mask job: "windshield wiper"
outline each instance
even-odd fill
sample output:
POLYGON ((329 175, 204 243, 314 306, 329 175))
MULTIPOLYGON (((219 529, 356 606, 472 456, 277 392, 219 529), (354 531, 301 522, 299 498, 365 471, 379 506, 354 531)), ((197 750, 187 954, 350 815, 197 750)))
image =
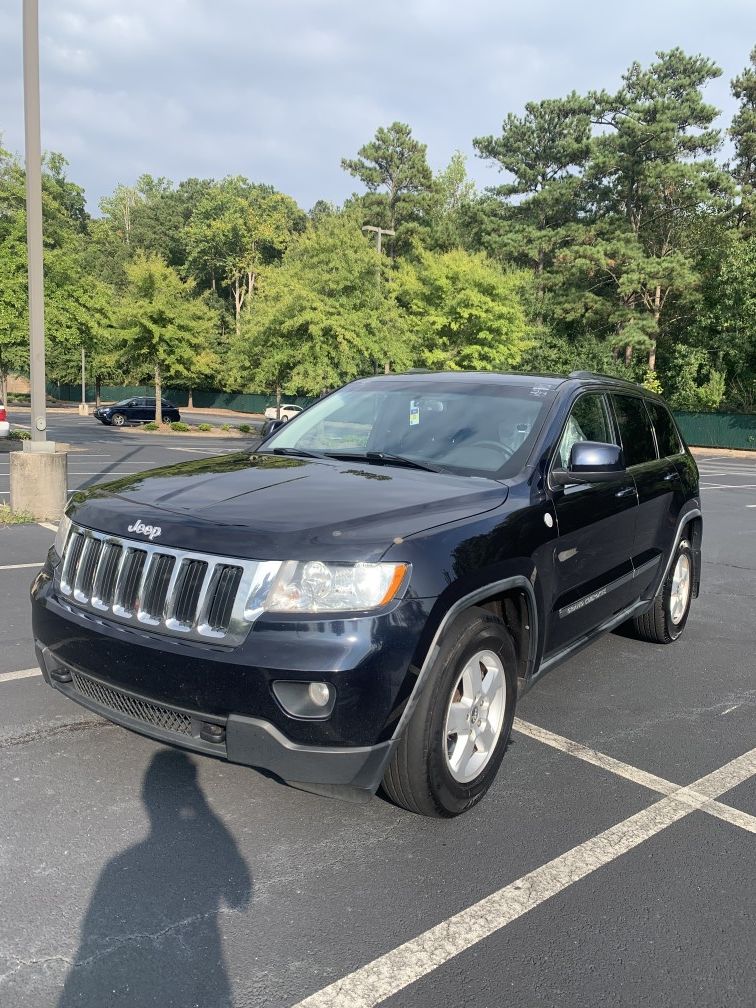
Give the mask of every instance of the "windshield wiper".
POLYGON ((329 452, 328 455, 341 459, 362 459, 369 462, 393 463, 420 470, 438 473, 445 472, 444 468, 427 462, 423 462, 410 458, 390 453, 379 451, 368 451, 363 453, 341 452, 329 452))
POLYGON ((331 458, 328 454, 321 452, 314 451, 303 449, 284 447, 279 447, 271 449, 271 453, 281 455, 296 457, 298 456, 303 457, 324 459, 331 458))

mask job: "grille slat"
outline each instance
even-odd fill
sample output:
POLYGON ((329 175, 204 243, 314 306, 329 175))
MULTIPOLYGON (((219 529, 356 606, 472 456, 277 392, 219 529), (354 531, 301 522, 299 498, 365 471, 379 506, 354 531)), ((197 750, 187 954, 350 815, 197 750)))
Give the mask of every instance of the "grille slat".
POLYGON ((95 572, 102 546, 101 541, 88 536, 84 543, 73 583, 74 598, 78 601, 87 602, 91 595, 95 572))
POLYGON ((175 560, 173 556, 166 554, 156 554, 153 558, 150 575, 145 584, 141 602, 141 612, 157 621, 163 618, 168 591, 175 560))
POLYGON ((179 625, 192 626, 196 617, 199 598, 203 580, 207 567, 207 562, 192 559, 184 561, 184 565, 179 577, 176 594, 176 601, 172 616, 179 625))
POLYGON ((72 671, 72 684, 79 693, 103 707, 116 713, 124 714, 136 720, 142 721, 166 731, 191 736, 192 732, 191 717, 181 712, 130 695, 99 682, 76 671, 72 671))
POLYGON ((97 571, 95 575, 92 597, 93 604, 98 608, 106 609, 113 605, 116 580, 123 550, 120 544, 105 541, 103 546, 97 571))
POLYGON ((250 617, 244 613, 248 598, 261 598, 280 569, 280 562, 237 560, 154 545, 94 531, 73 524, 56 578, 56 588, 70 603, 96 613, 99 618, 107 618, 176 637, 202 639, 234 644, 242 642, 249 629, 250 617))
POLYGON ((228 625, 234 600, 237 593, 243 572, 240 567, 225 565, 219 565, 216 571, 216 580, 211 593, 211 599, 207 612, 206 622, 212 631, 220 631, 228 625))
POLYGON ((139 585, 147 555, 145 551, 131 548, 126 551, 119 574, 115 595, 114 606, 124 614, 132 615, 135 611, 139 585))

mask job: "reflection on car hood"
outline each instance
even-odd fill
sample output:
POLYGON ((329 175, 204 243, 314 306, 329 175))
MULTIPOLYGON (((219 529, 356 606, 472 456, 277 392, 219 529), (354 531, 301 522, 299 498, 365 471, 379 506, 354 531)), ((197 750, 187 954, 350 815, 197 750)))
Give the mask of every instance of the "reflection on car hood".
POLYGON ((152 543, 256 559, 310 558, 317 555, 327 559, 377 559, 394 541, 427 529, 496 508, 506 500, 507 487, 493 480, 432 473, 379 464, 285 457, 268 454, 236 453, 165 467, 130 476, 74 495, 72 517, 83 525, 121 536, 132 537, 127 528, 137 522, 161 526, 161 533, 152 543))

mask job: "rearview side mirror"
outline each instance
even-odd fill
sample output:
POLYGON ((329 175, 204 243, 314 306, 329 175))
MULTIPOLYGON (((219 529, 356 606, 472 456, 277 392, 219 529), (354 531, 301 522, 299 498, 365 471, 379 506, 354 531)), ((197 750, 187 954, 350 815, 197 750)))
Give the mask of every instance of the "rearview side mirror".
POLYGON ((283 419, 272 419, 267 422, 262 433, 265 438, 283 426, 287 421, 283 419))
POLYGON ((622 449, 617 444, 585 441, 573 444, 567 469, 552 469, 551 477, 553 484, 560 486, 611 481, 619 474, 625 471, 624 459, 622 449))

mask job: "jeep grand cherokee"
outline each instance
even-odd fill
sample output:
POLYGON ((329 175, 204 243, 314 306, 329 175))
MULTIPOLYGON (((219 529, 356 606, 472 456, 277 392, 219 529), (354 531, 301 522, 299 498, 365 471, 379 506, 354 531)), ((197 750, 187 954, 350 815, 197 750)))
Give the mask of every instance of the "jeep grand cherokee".
POLYGON ((40 664, 48 684, 108 719, 156 739, 266 770, 289 782, 324 794, 369 795, 379 787, 409 810, 432 816, 458 815, 484 796, 499 768, 510 734, 518 693, 601 633, 628 622, 641 637, 665 645, 680 637, 699 586, 701 522, 697 467, 663 401, 639 386, 579 371, 565 378, 484 373, 431 373, 379 376, 358 380, 331 394, 272 434, 258 449, 159 468, 75 494, 32 593, 34 631, 40 664))

